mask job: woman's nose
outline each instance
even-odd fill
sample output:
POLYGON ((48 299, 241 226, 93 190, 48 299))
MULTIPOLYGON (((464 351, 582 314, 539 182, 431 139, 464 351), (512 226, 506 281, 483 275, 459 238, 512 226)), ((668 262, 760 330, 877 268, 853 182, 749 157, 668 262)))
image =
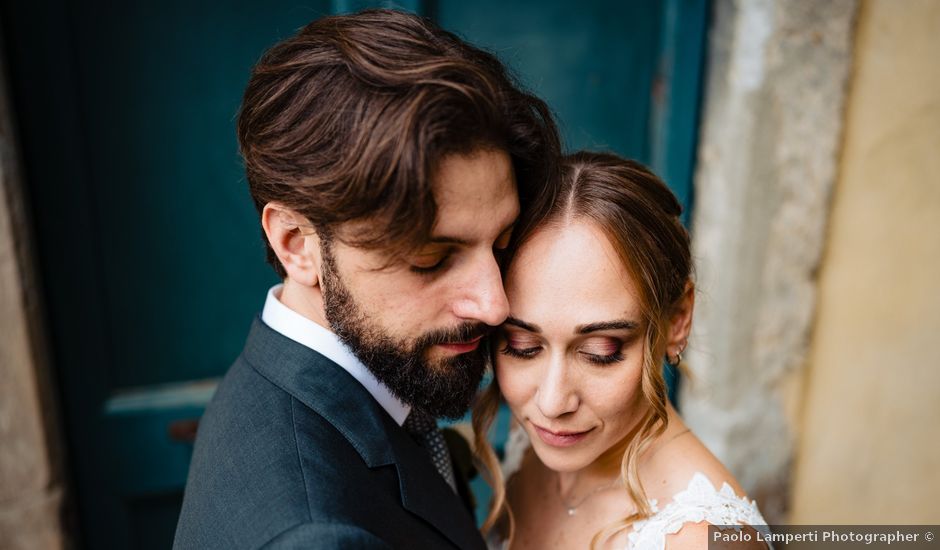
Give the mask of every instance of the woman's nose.
POLYGON ((536 401, 541 413, 547 418, 556 418, 568 413, 574 412, 578 408, 579 400, 575 380, 569 374, 567 367, 562 359, 554 358, 538 387, 536 401))

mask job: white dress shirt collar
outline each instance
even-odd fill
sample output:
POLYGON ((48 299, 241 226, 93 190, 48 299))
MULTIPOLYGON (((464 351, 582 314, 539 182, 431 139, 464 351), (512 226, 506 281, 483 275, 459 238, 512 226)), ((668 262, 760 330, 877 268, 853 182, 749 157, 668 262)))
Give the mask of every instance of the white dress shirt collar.
POLYGON ((377 379, 339 338, 336 334, 284 305, 279 299, 283 285, 279 284, 271 288, 268 292, 261 318, 267 326, 286 337, 321 354, 340 366, 356 379, 390 415, 398 425, 402 425, 412 407, 398 400, 391 392, 388 387, 377 379))

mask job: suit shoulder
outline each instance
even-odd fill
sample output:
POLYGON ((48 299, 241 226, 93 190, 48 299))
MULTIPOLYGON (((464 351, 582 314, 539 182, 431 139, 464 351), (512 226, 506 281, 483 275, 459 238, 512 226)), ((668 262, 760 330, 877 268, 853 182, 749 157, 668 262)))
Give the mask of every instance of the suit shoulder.
POLYGON ((265 550, 305 549, 314 547, 335 548, 353 548, 371 550, 389 550, 393 547, 384 540, 360 526, 343 523, 329 522, 331 523, 304 523, 293 526, 273 538, 261 547, 265 550))
POLYGON ((292 398, 257 373, 239 358, 227 373, 200 422, 177 529, 178 548, 221 548, 254 547, 291 525, 311 520, 306 487, 297 454, 292 420, 292 398), (271 507, 270 502, 278 502, 278 507, 271 507))

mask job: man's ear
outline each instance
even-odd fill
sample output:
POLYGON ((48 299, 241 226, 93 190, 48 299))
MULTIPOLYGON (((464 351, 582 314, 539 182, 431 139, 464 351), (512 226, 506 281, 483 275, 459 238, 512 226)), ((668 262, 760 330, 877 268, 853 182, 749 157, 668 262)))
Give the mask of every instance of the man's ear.
POLYGON ((695 296, 695 288, 692 282, 688 281, 685 287, 682 295, 676 304, 670 319, 669 332, 669 337, 666 349, 667 360, 672 362, 677 355, 682 353, 686 350, 691 329, 694 308, 695 296))
POLYGON ((264 206, 261 216, 261 224, 268 241, 290 279, 295 282, 310 287, 318 286, 321 263, 320 240, 319 235, 307 219, 295 211, 278 202, 270 202, 264 206))

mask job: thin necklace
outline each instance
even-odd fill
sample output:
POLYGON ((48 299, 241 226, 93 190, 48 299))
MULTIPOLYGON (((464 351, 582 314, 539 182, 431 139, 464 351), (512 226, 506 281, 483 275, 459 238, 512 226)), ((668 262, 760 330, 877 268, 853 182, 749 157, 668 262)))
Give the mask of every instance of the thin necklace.
MULTIPOLYGON (((561 489, 560 476, 556 487, 559 498, 569 517, 575 516, 579 507, 590 498, 602 491, 613 488, 618 485, 622 485, 622 480, 618 475, 612 482, 596 487, 575 503, 569 504, 561 494, 561 489)), ((665 442, 661 447, 682 435, 691 431, 688 427, 686 429, 678 433, 665 442)))
POLYGON ((613 488, 617 485, 621 484, 621 479, 619 477, 615 479, 612 482, 596 487, 575 503, 571 503, 569 504, 561 494, 560 477, 558 481, 557 487, 559 498, 563 506, 566 510, 568 516, 575 516, 578 508, 587 500, 601 491, 613 488))

